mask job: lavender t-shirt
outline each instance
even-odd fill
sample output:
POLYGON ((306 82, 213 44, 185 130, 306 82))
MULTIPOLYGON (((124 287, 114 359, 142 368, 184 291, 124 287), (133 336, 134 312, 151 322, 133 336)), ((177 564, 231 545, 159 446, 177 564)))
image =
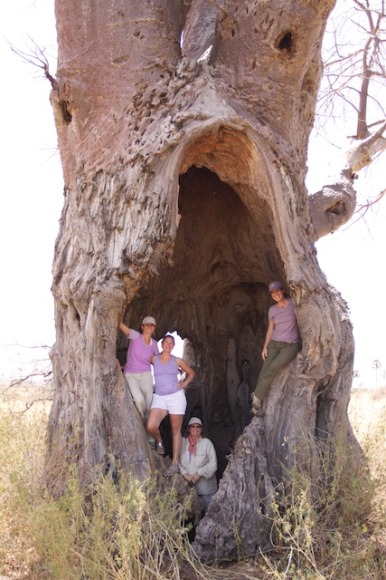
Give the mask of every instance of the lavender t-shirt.
POLYGON ((269 320, 273 320, 275 325, 274 329, 271 336, 272 340, 285 342, 293 344, 300 340, 300 334, 295 314, 295 307, 292 300, 288 299, 287 307, 281 308, 276 304, 270 307, 268 315, 269 320))
POLYGON ((151 365, 150 360, 153 355, 159 352, 157 343, 155 339, 151 339, 150 345, 145 344, 142 334, 133 329, 130 329, 130 333, 128 338, 130 342, 130 344, 127 355, 127 359, 124 368, 124 373, 139 373, 151 371, 151 365))

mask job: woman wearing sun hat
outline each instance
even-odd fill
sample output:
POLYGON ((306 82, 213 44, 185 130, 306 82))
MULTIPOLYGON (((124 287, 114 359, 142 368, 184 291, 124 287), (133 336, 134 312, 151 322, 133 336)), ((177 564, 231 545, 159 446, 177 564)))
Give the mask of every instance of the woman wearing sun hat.
POLYGON ((268 290, 275 304, 269 308, 268 317, 268 327, 261 355, 264 362, 258 380, 253 396, 252 405, 252 413, 256 415, 262 415, 262 401, 266 395, 274 378, 288 363, 294 359, 301 347, 301 339, 295 311, 295 306, 291 298, 286 297, 282 283, 278 281, 274 281, 269 284, 268 290))
POLYGON ((153 395, 153 380, 151 370, 151 357, 155 354, 159 352, 157 343, 153 336, 156 325, 155 319, 151 316, 145 316, 142 321, 141 326, 141 333, 127 326, 121 321, 119 327, 128 339, 130 344, 128 349, 126 362, 124 366, 124 375, 135 404, 144 423, 146 423, 153 395))
POLYGON ((202 422, 198 417, 193 417, 188 421, 187 437, 182 439, 182 445, 179 466, 180 472, 183 476, 190 484, 195 486, 197 494, 201 497, 204 503, 206 511, 213 496, 217 490, 217 481, 216 477, 217 463, 217 458, 215 449, 211 441, 207 438, 203 437, 203 427, 202 422))

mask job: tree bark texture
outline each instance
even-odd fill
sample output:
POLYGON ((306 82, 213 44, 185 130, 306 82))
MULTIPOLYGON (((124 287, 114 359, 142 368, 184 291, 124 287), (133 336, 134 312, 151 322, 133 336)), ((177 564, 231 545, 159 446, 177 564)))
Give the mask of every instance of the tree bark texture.
MULTIPOLYGON (((50 419, 47 471, 60 488, 62 461, 75 462, 86 481, 108 453, 116 454, 122 465, 144 479, 155 466, 142 425, 125 385, 120 366, 127 346, 117 328, 122 317, 136 329, 145 313, 156 316, 158 339, 167 331, 177 331, 187 342, 186 355, 198 374, 188 391, 188 418, 199 413, 219 455, 220 489, 199 528, 194 545, 203 559, 226 558, 253 551, 267 543, 269 502, 274 486, 283 478, 282 465, 289 468, 300 459, 311 470, 316 466, 318 441, 331 439, 342 425, 349 443, 356 446, 347 416, 354 348, 347 306, 337 292, 329 286, 318 265, 314 240, 328 231, 326 214, 338 201, 314 200, 311 211, 305 184, 307 149, 321 73, 320 50, 326 20, 334 4, 333 0, 212 1, 202 0, 59 0, 56 5, 59 52, 57 86, 52 96, 65 182, 64 205, 55 253, 53 277, 57 338, 52 354, 56 392, 50 419), (269 300, 267 286, 271 279, 282 279, 295 301, 303 345, 300 355, 276 379, 267 398, 265 418, 255 418, 244 430, 242 388, 253 390, 261 365, 260 353, 266 329, 269 300), (247 378, 242 373, 243 361, 249 361, 247 378)), ((349 176, 338 185, 343 195, 353 195, 349 176)))

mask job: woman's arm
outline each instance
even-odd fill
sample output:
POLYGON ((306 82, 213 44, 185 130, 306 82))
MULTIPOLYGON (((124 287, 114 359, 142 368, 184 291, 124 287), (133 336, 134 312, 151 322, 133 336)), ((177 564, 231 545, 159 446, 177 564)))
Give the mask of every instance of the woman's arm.
POLYGON ((176 358, 176 362, 179 368, 186 373, 186 378, 180 383, 180 387, 184 389, 186 388, 193 379, 195 375, 195 371, 182 359, 178 358, 176 358))
POLYGON ((204 439, 205 447, 206 447, 205 452, 206 452, 207 460, 206 464, 202 466, 197 469, 197 473, 200 477, 204 477, 208 479, 212 477, 216 473, 217 467, 217 458, 215 449, 212 442, 208 439, 204 439))
POLYGON ((209 439, 205 438, 200 443, 200 445, 204 446, 206 458, 207 458, 205 465, 200 466, 195 473, 191 475, 191 482, 196 484, 199 480, 202 477, 206 479, 210 479, 216 472, 217 468, 217 457, 215 449, 212 443, 209 439))
POLYGON ((128 337, 129 337, 130 333, 130 328, 127 326, 122 322, 119 325, 120 330, 128 337))
POLYGON ((275 325, 273 319, 269 320, 268 328, 266 334, 265 340, 261 355, 264 361, 265 361, 268 355, 267 351, 268 345, 271 339, 272 333, 274 329, 275 325))

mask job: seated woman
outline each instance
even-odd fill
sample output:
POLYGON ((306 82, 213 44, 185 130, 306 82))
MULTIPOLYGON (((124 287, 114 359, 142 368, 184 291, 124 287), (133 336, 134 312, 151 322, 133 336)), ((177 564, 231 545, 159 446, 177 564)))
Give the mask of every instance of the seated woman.
POLYGON ((166 477, 178 472, 178 461, 180 454, 182 437, 181 432, 182 423, 186 408, 186 398, 184 390, 194 378, 196 372, 189 367, 183 359, 175 357, 171 353, 175 345, 174 336, 166 335, 162 341, 162 353, 155 355, 151 358, 154 370, 155 390, 152 401, 147 424, 148 432, 156 439, 156 451, 163 456, 165 452, 163 445, 159 427, 163 419, 169 414, 172 433, 173 447, 172 463, 164 473, 166 477), (182 369, 186 374, 186 378, 179 383, 178 376, 182 369))
POLYGON ((211 500, 217 489, 216 471, 217 469, 217 458, 215 448, 210 440, 202 436, 202 423, 199 418, 193 417, 189 420, 188 427, 188 436, 182 440, 182 446, 180 458, 180 472, 183 476, 190 484, 195 486, 197 494, 201 497, 204 503, 206 512, 211 500))

